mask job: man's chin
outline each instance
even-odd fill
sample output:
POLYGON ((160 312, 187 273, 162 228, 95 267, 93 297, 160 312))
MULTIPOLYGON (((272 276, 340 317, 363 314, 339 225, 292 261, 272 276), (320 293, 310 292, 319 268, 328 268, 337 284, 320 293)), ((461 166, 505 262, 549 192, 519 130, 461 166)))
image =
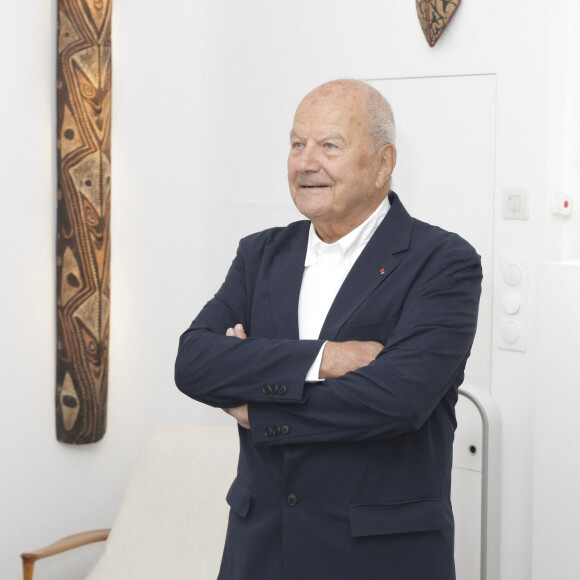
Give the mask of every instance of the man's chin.
POLYGON ((328 188, 317 188, 313 189, 299 189, 293 197, 293 200, 299 212, 306 217, 311 220, 324 215, 329 210, 328 193, 329 193, 328 188))
POLYGON ((308 219, 312 221, 323 216, 325 212, 324 208, 319 205, 321 204, 309 203, 295 203, 296 206, 299 212, 308 219))

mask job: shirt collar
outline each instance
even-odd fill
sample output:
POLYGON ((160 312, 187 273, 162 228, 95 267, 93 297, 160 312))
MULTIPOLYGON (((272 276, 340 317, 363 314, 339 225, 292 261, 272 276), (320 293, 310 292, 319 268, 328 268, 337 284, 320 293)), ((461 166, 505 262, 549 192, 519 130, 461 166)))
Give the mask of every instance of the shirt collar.
POLYGON ((376 209, 365 221, 356 228, 332 244, 328 244, 322 241, 316 233, 312 222, 310 225, 308 243, 305 261, 305 267, 311 266, 317 262, 319 256, 325 253, 339 250, 344 260, 346 260, 354 254, 359 255, 362 250, 366 245, 388 212, 390 205, 387 195, 376 209))

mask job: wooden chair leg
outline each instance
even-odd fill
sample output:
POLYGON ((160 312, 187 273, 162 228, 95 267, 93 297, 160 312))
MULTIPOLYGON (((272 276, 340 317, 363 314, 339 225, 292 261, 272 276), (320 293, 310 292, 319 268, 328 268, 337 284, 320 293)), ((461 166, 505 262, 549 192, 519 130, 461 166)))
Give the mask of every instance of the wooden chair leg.
POLYGON ((35 562, 29 560, 23 559, 23 580, 32 580, 33 578, 34 566, 35 562))

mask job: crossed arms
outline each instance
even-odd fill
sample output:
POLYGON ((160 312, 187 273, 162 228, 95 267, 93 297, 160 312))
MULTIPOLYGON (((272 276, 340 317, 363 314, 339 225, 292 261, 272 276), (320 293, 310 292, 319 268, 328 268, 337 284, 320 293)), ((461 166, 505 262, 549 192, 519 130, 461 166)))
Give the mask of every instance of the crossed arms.
MULTIPOLYGON (((324 347, 319 374, 319 379, 332 379, 337 378, 347 373, 368 365, 373 361, 383 348, 383 344, 373 341, 358 341, 332 342, 328 341, 324 347)), ((236 407, 222 409, 237 421, 240 426, 246 429, 250 429, 247 403, 236 407)), ((239 323, 227 329, 226 336, 235 337, 241 339, 247 338, 243 325, 239 323)))
POLYGON ((208 405, 229 410, 246 428, 251 425, 251 436, 256 444, 265 445, 333 441, 355 441, 373 438, 390 438, 419 429, 446 396, 453 405, 475 333, 481 281, 480 259, 472 248, 456 237, 436 233, 413 251, 409 251, 384 295, 369 305, 369 316, 387 304, 389 320, 377 320, 389 327, 379 342, 350 341, 341 333, 324 350, 319 383, 305 383, 306 374, 324 344, 324 340, 302 340, 278 337, 273 333, 271 311, 273 307, 284 308, 286 304, 272 305, 269 300, 268 276, 262 276, 263 264, 256 256, 264 253, 264 248, 255 248, 256 237, 249 241, 247 249, 242 242, 225 282, 214 298, 207 304, 181 338, 176 367, 176 384, 185 394, 208 405), (267 437, 264 433, 273 425, 290 427, 284 437, 267 437), (273 395, 266 387, 273 384, 284 385, 283 391, 273 395))

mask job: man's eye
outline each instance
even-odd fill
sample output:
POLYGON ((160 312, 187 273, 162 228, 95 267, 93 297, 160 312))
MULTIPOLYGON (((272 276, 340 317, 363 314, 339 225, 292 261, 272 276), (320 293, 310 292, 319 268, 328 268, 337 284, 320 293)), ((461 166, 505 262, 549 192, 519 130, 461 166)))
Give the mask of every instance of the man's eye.
POLYGON ((324 146, 326 149, 333 150, 331 149, 336 149, 336 145, 332 143, 325 143, 324 146))
POLYGON ((299 149, 303 147, 303 144, 299 142, 295 142, 291 144, 291 147, 294 149, 299 149))

